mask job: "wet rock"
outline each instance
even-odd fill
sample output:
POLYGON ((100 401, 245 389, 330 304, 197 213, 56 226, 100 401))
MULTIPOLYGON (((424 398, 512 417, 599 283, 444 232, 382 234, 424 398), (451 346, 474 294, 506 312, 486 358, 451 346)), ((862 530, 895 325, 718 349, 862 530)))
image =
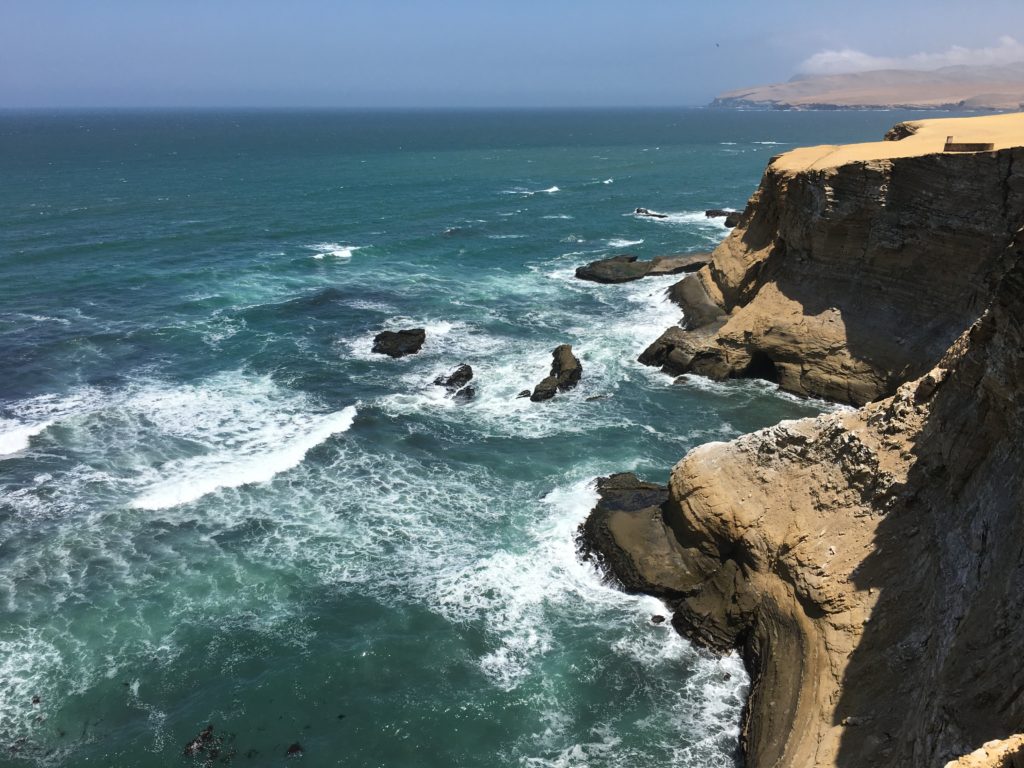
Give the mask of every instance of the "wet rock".
POLYGON ((656 614, 651 616, 651 623, 657 625, 663 624, 666 620, 665 616, 656 614))
POLYGON ((300 757, 304 754, 304 749, 300 743, 296 742, 288 747, 286 751, 286 756, 290 758, 300 757))
POLYGON ((595 402, 610 399, 610 395, 595 395, 586 398, 586 402, 595 402))
POLYGON ((201 732, 186 745, 183 751, 183 755, 193 759, 205 767, 212 766, 218 761, 228 763, 235 754, 235 749, 230 747, 230 743, 234 738, 234 734, 229 734, 225 737, 216 735, 212 725, 207 725, 201 732))
POLYGON ((385 354, 393 358, 398 358, 417 353, 422 347, 425 341, 426 334, 425 329, 419 328, 417 329, 405 329, 397 331, 384 331, 375 336, 372 351, 379 354, 385 354))
POLYGON ((636 255, 620 254, 609 258, 598 260, 577 268, 575 274, 578 279, 586 280, 606 284, 613 284, 627 282, 643 278, 650 272, 651 262, 640 262, 636 255))
POLYGON ((538 402, 552 399, 556 394, 558 390, 558 381, 557 377, 552 375, 547 377, 537 384, 533 392, 530 396, 531 401, 538 402))
POLYGON ((635 255, 623 254, 595 261, 577 268, 575 276, 579 279, 606 284, 615 284, 633 281, 649 276, 656 276, 696 271, 710 262, 710 254, 701 252, 657 257, 650 261, 639 261, 635 255))
POLYGON ((704 212, 707 218, 725 218, 725 226, 732 228, 737 227, 743 212, 723 209, 710 209, 704 212))
POLYGON ((453 401, 464 403, 471 401, 476 396, 476 389, 472 386, 464 386, 452 395, 453 401))
POLYGON ((656 212, 643 207, 637 207, 634 212, 635 215, 640 216, 663 219, 667 218, 667 215, 662 213, 656 212))
POLYGON ((527 398, 531 397, 531 390, 527 389, 522 391, 517 395, 517 399, 523 398, 527 398))
POLYGON ((578 358, 573 354, 571 345, 563 344, 553 350, 553 361, 550 374, 536 386, 530 397, 531 401, 537 402, 553 398, 557 392, 563 392, 575 387, 581 379, 582 373, 582 366, 578 358))
POLYGON ((474 373, 472 367, 467 364, 460 364, 453 372, 446 376, 438 376, 433 382, 435 385, 444 387, 448 390, 449 394, 453 394, 465 386, 469 381, 473 379, 474 373))

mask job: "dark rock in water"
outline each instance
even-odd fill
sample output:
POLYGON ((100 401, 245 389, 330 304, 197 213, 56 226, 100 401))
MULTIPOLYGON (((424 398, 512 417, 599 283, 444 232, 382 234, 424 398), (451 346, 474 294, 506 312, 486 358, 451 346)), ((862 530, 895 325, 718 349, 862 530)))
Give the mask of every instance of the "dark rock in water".
POLYGON ((33 695, 31 701, 32 705, 39 705, 41 702, 41 697, 38 695, 33 695))
POLYGON ((523 390, 517 395, 517 399, 524 398, 528 398, 531 396, 531 392, 528 388, 527 390, 523 390))
POLYGON ((592 262, 576 269, 575 276, 580 279, 607 284, 621 283, 639 279, 647 275, 651 268, 651 262, 638 262, 636 255, 623 254, 592 262))
POLYGON ((651 623, 659 625, 665 622, 666 620, 665 616, 656 614, 651 616, 651 623))
POLYGON ((605 400, 610 399, 610 395, 595 395, 586 398, 586 402, 593 402, 605 400))
POLYGON ((473 371, 470 365, 466 364, 460 364, 452 373, 447 376, 440 376, 435 379, 433 383, 438 386, 442 386, 446 388, 450 394, 464 387, 473 377, 473 371))
POLYGON ((684 314, 683 325, 687 330, 692 330, 709 324, 725 316, 725 312, 711 299, 700 279, 693 277, 686 277, 668 289, 669 298, 682 309, 684 314))
POLYGON ((215 735, 213 725, 208 725, 201 732, 186 745, 183 751, 183 755, 197 760, 204 766, 212 766, 218 760, 222 763, 229 763, 236 753, 235 749, 229 746, 225 750, 225 740, 229 744, 234 738, 234 734, 228 734, 227 738, 215 735))
POLYGON ((634 214, 638 216, 643 216, 663 219, 668 217, 666 216, 668 215, 657 212, 650 211, 649 209, 641 207, 635 208, 634 214))
POLYGON ((723 209, 710 209, 704 212, 707 218, 724 218, 726 227, 732 228, 738 225, 742 215, 742 211, 734 211, 723 209))
POLYGON ((557 377, 552 375, 545 378, 536 386, 533 392, 530 396, 531 401, 538 402, 552 399, 558 391, 558 381, 557 377))
POLYGON ((464 403, 470 401, 475 397, 476 391, 473 386, 468 385, 463 387, 453 394, 453 400, 464 403))
POLYGON ((563 392, 575 387, 581 379, 582 373, 582 366, 578 358, 573 354, 571 345, 563 344, 553 350, 553 361, 550 374, 536 386, 530 397, 531 401, 537 402, 550 399, 558 392, 563 392))
POLYGON ((646 277, 696 271, 708 263, 710 259, 710 253, 692 253, 669 256, 659 256, 650 261, 638 261, 636 256, 623 254, 595 261, 577 268, 575 276, 579 279, 606 284, 614 284, 632 281, 646 277))
POLYGON ((393 358, 397 358, 416 353, 421 349, 425 341, 426 334, 425 329, 405 329, 397 331, 384 331, 375 336, 372 350, 374 353, 385 354, 393 358))
POLYGON ((304 749, 299 742, 295 742, 288 747, 286 751, 286 757, 299 757, 303 755, 304 749))

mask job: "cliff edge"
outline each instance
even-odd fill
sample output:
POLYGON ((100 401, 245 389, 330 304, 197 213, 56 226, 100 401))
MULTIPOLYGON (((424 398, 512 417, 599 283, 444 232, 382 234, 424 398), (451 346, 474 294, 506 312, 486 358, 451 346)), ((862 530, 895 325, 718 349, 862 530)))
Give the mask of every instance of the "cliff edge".
POLYGON ((692 372, 714 378, 753 376, 772 380, 788 391, 859 405, 893 394, 900 383, 922 375, 983 309, 1004 266, 999 262, 1024 212, 1024 114, 932 120, 897 125, 883 142, 798 149, 772 159, 737 228, 713 251, 711 263, 676 286, 671 293, 684 309, 683 326, 670 328, 640 356, 640 361, 676 374, 692 372), (944 152, 948 135, 957 141, 992 144, 991 152, 944 152))
POLYGON ((1024 228, 1006 229, 1024 209, 1013 165, 1017 150, 1005 148, 969 156, 918 155, 890 167, 888 191, 879 198, 875 160, 816 170, 811 174, 778 163, 746 211, 744 232, 727 240, 697 285, 735 313, 712 320, 683 338, 700 340, 707 360, 729 365, 762 351, 773 357, 783 380, 858 403, 885 396, 860 408, 781 424, 733 440, 699 446, 675 466, 667 489, 619 475, 600 482, 601 501, 581 528, 581 546, 630 589, 660 596, 672 607, 675 629, 717 652, 740 648, 753 681, 740 737, 749 768, 946 765, 1013 766, 1024 762, 1020 736, 996 743, 1024 730, 1024 404, 1024 228), (804 312, 819 291, 838 309, 828 316, 804 312), (1003 180, 1000 205, 980 195, 994 175, 1003 180), (890 248, 883 224, 894 219, 901 248, 890 248), (927 273, 906 273, 906 259, 929 268, 927 273), (858 267, 854 236, 871 265, 858 267), (831 173, 828 195, 815 173, 831 173), (980 197, 950 201, 968 189, 980 197))

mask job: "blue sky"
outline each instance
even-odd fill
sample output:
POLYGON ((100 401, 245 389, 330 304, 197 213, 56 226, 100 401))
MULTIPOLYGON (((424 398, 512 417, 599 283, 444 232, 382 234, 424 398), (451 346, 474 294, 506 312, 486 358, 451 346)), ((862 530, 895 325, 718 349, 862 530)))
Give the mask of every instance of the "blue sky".
POLYGON ((622 106, 703 104, 725 89, 786 79, 796 72, 892 65, 930 66, 978 58, 995 62, 1024 56, 1014 30, 1024 39, 1024 0, 990 0, 970 3, 921 0, 779 2, 652 0, 643 3, 603 0, 425 1, 227 0, 0 0, 0 107, 145 106, 622 106))

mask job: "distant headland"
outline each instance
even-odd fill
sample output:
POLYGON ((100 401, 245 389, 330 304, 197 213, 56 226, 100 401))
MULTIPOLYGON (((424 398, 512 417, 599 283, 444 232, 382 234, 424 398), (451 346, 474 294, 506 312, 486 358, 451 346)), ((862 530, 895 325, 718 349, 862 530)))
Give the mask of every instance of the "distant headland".
POLYGON ((822 75, 797 75, 786 82, 743 88, 717 95, 710 106, 715 108, 812 110, 817 109, 886 109, 895 108, 949 110, 956 109, 1002 111, 1014 111, 1024 108, 1024 61, 1002 66, 952 66, 928 71, 889 69, 854 73, 822 75))

